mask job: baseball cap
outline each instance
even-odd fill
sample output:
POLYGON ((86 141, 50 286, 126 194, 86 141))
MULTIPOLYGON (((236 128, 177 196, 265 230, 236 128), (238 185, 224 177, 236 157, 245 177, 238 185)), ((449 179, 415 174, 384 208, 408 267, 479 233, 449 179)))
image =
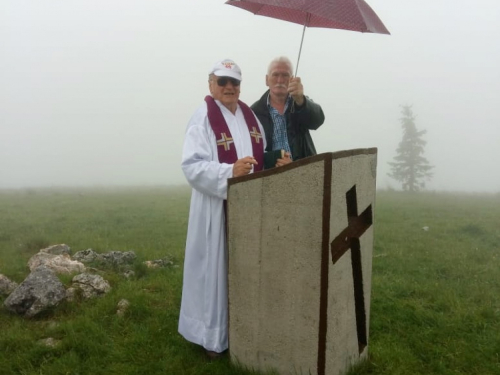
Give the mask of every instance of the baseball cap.
POLYGON ((231 77, 236 79, 240 81, 242 80, 241 70, 239 66, 232 60, 228 59, 223 59, 225 60, 218 61, 212 68, 208 74, 213 74, 220 77, 231 77))

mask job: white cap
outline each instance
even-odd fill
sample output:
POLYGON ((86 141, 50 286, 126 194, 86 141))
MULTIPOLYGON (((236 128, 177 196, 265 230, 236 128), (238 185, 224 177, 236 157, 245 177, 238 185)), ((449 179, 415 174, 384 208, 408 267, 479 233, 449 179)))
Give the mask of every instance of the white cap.
POLYGON ((228 59, 224 59, 224 60, 217 62, 212 68, 208 74, 213 74, 220 77, 231 77, 236 79, 240 81, 242 80, 241 70, 237 64, 232 60, 228 59))

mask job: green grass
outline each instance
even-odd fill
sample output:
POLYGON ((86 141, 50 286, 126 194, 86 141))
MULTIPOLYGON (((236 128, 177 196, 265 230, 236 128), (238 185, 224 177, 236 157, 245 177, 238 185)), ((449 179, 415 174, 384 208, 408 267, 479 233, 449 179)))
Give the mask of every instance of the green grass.
POLYGON ((468 195, 436 194, 411 195, 392 193, 379 193, 377 197, 371 321, 371 366, 358 374, 496 374, 500 373, 500 252, 500 197, 492 195, 485 197, 468 195), (424 225, 429 227, 428 231, 423 230, 424 225))
MULTIPOLYGON (((53 310, 34 319, 18 317, 0 308, 0 375, 117 374, 207 374, 248 375, 257 373, 234 366, 227 359, 213 363, 206 361, 200 348, 185 341, 177 332, 182 280, 182 267, 190 193, 188 188, 95 189, 0 191, 0 273, 19 283, 28 275, 27 260, 41 248, 50 244, 67 243, 74 252, 91 248, 99 252, 114 250, 135 251, 138 262, 172 256, 180 266, 139 272, 134 279, 128 280, 110 272, 106 277, 113 289, 105 298, 88 301, 64 302, 53 310), (124 297, 132 303, 123 318, 116 315, 116 305, 124 297), (59 346, 50 349, 36 342, 48 336, 61 341, 59 346)), ((484 375, 500 373, 500 200, 499 194, 485 196, 429 193, 414 195, 392 192, 378 192, 375 212, 375 239, 370 331, 370 360, 351 371, 351 375, 380 374, 443 374, 484 375)), ((67 286, 71 277, 61 277, 67 286)))

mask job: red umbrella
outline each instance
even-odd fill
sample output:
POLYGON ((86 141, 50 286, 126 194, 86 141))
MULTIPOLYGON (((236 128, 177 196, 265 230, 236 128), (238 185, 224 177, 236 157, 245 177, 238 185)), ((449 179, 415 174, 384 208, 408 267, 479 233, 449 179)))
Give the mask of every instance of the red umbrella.
POLYGON ((315 27, 341 29, 363 32, 386 34, 390 34, 387 29, 379 18, 367 3, 363 0, 227 0, 226 4, 232 5, 251 12, 255 14, 283 20, 300 24, 304 26, 296 69, 295 76, 298 68, 304 35, 306 27, 315 27))

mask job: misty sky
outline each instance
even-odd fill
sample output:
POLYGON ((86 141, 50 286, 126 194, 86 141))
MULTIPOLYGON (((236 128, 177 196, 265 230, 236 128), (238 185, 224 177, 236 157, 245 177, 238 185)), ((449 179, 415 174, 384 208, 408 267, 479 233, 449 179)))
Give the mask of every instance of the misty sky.
MULTIPOLYGON (((265 75, 269 60, 283 54, 296 63, 302 32, 300 25, 258 16, 225 4, 223 0, 1 0, 0 5, 0 188, 96 185, 148 185, 185 183, 180 164, 184 132, 189 118, 208 92, 207 73, 214 62, 224 58, 234 59, 243 70, 241 100, 250 105, 265 92, 265 75)), ((412 104, 418 129, 426 129, 426 156, 434 167, 435 176, 426 186, 436 190, 500 192, 500 2, 496 0, 366 0, 393 35, 364 34, 350 31, 312 28, 306 30, 298 74, 302 78, 305 94, 323 106, 327 122, 312 135, 319 152, 370 147, 378 147, 378 188, 399 188, 399 184, 386 175, 401 137, 400 105, 412 104)))

